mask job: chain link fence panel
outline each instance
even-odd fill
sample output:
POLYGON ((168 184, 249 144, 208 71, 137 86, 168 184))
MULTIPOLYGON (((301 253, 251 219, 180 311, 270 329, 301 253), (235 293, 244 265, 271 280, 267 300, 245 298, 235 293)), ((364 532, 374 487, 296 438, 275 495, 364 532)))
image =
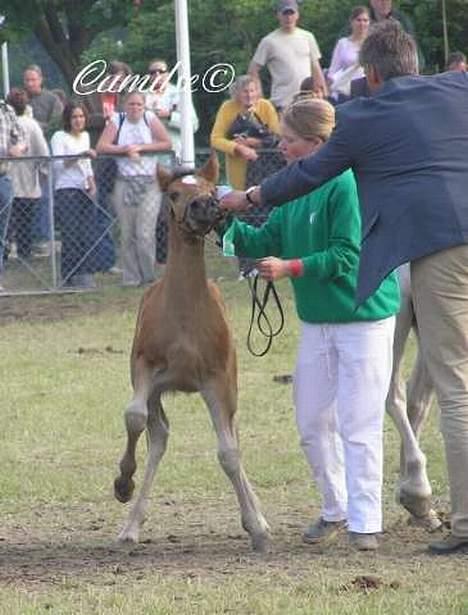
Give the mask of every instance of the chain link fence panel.
MULTIPOLYGON (((16 194, 9 205, 0 200, 0 252, 3 251, 3 269, 0 282, 6 294, 36 294, 44 292, 67 292, 119 284, 132 286, 147 283, 160 274, 167 258, 168 210, 168 198, 162 195, 158 215, 154 216, 160 196, 154 183, 147 179, 126 181, 116 175, 116 162, 123 157, 101 156, 92 161, 96 191, 68 187, 73 183, 65 181, 67 172, 72 178, 74 167, 90 163, 78 156, 9 159, 10 167, 28 164, 37 171, 41 189, 40 196, 31 197, 16 194)), ((207 238, 206 247, 209 274, 213 277, 237 275, 234 259, 227 260, 222 257, 214 235, 207 238)), ((249 176, 256 183, 285 164, 276 151, 264 150, 259 157, 262 162, 249 176)), ((268 208, 256 208, 245 219, 256 226, 264 222, 269 213, 268 208)), ((197 149, 196 154, 196 167, 202 166, 210 156, 210 149, 197 149)), ((221 172, 219 183, 225 184, 224 160, 220 154, 221 172)))

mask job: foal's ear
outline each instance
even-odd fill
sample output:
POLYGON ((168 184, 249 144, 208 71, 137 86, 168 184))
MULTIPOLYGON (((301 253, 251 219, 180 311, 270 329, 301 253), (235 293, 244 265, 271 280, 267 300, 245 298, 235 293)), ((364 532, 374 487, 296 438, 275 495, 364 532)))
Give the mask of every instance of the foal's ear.
POLYGON ((215 151, 212 150, 210 157, 203 167, 198 170, 196 174, 202 177, 211 183, 216 184, 218 180, 219 174, 219 165, 218 158, 215 151))
POLYGON ((172 180, 173 175, 171 171, 158 163, 157 168, 157 176, 161 191, 163 192, 167 191, 167 189, 172 180))

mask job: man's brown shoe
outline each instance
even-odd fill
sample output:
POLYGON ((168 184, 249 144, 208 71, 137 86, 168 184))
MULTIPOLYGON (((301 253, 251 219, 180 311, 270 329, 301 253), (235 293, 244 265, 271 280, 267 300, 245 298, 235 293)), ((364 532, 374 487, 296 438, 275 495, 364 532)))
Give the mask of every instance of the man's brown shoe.
POLYGON ((444 554, 450 554, 455 553, 459 551, 468 551, 468 537, 463 537, 465 538, 455 536, 452 534, 448 534, 443 540, 437 541, 429 544, 428 548, 431 553, 443 555, 444 554))

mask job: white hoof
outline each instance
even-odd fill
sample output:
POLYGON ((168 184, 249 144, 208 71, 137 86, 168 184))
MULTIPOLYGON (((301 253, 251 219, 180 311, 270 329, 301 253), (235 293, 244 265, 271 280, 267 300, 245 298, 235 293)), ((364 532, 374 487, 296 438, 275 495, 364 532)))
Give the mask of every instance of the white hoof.
POLYGON ((119 543, 124 543, 137 544, 139 541, 139 533, 138 529, 129 527, 129 528, 125 527, 119 534, 117 539, 119 543))

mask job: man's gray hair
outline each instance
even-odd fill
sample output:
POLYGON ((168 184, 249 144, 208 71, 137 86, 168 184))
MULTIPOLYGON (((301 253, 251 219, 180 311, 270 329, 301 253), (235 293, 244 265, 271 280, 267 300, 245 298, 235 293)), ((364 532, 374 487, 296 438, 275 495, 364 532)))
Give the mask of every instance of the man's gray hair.
POLYGON ((399 22, 393 19, 389 19, 384 22, 374 25, 362 45, 359 55, 360 63, 364 68, 372 66, 377 72, 380 78, 385 81, 391 78, 407 75, 418 74, 418 64, 417 47, 413 37, 404 31, 399 22))

